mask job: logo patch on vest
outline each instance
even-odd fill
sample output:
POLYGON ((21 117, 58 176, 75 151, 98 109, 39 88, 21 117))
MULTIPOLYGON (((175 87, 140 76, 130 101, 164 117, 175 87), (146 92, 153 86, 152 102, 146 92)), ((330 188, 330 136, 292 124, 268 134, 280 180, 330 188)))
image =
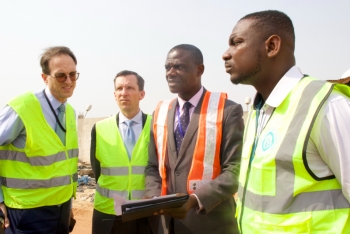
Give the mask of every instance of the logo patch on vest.
POLYGON ((75 123, 72 121, 69 123, 70 130, 72 131, 76 131, 75 123))
POLYGON ((264 152, 271 148, 272 150, 272 147, 275 143, 277 139, 276 140, 276 136, 273 132, 269 132, 264 138, 261 145, 262 149, 263 152, 264 150, 264 152))

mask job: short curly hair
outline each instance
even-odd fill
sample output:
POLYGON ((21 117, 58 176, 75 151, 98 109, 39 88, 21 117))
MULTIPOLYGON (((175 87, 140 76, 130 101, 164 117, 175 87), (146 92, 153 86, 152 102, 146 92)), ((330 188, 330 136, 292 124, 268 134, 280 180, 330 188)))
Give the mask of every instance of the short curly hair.
POLYGON ((275 10, 265 10, 267 11, 262 11, 249 14, 241 18, 240 20, 250 19, 255 21, 250 26, 258 30, 266 39, 271 35, 276 34, 287 40, 286 41, 286 44, 291 47, 294 52, 295 44, 295 36, 294 27, 292 21, 285 13, 275 10))
POLYGON ((190 52, 191 55, 194 60, 194 61, 196 65, 200 65, 203 64, 203 57, 202 53, 196 46, 188 44, 181 44, 172 48, 169 52, 169 53, 175 50, 179 49, 184 50, 190 52))

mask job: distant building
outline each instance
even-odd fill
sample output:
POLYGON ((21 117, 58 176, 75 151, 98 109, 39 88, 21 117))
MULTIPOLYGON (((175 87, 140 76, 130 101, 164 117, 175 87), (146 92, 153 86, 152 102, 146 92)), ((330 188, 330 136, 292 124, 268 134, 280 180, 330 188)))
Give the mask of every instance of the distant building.
POLYGON ((78 119, 83 119, 84 117, 84 113, 83 112, 79 112, 78 119))
POLYGON ((78 119, 78 131, 79 151, 79 161, 81 162, 85 162, 90 163, 90 151, 91 135, 91 131, 94 124, 98 121, 105 119, 107 117, 97 118, 84 118, 84 116, 78 115, 82 117, 78 119))

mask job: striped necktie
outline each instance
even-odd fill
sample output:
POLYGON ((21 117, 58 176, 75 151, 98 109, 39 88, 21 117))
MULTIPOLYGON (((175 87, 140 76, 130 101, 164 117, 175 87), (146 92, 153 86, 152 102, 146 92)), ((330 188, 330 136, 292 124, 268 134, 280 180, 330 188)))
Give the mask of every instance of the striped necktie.
POLYGON ((177 152, 179 152, 183 139, 188 127, 190 120, 190 116, 189 111, 192 105, 190 102, 185 102, 183 108, 183 112, 178 121, 178 124, 174 134, 175 136, 175 142, 177 150, 177 152))

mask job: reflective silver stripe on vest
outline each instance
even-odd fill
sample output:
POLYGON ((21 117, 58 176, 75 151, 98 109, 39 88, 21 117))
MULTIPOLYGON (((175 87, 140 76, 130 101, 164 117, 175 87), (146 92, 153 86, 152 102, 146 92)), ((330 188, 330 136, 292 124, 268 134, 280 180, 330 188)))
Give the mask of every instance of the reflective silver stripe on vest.
MULTIPOLYGON (((111 176, 119 176, 128 175, 129 173, 129 168, 127 167, 102 167, 101 170, 101 174, 111 176)), ((145 166, 132 166, 132 174, 144 174, 145 168, 145 166)))
POLYGON ((202 179, 203 181, 208 180, 212 180, 214 173, 214 166, 213 168, 215 158, 215 154, 218 147, 220 147, 220 143, 217 145, 217 140, 219 132, 217 128, 217 124, 218 120, 217 120, 219 112, 219 105, 220 101, 221 93, 215 92, 211 92, 208 102, 207 112, 205 125, 206 129, 205 134, 205 145, 203 159, 203 170, 202 179))
MULTIPOLYGON (((301 193, 296 196, 293 195, 294 191, 294 186, 295 172, 293 164, 293 158, 289 154, 283 152, 293 152, 296 147, 297 140, 301 131, 304 121, 313 100, 313 97, 320 91, 324 84, 325 83, 312 81, 305 88, 299 101, 297 109, 287 131, 288 137, 283 138, 281 145, 276 154, 276 196, 258 195, 253 193, 247 189, 245 195, 244 206, 256 211, 273 214, 283 214, 319 210, 328 210, 344 208, 349 208, 349 203, 345 198, 340 189, 301 193)), ((324 98, 315 114, 317 117, 318 112, 326 99, 327 99, 332 90, 331 88, 328 93, 324 98)), ((308 131, 311 132, 313 123, 312 123, 308 131)))
MULTIPOLYGON (((27 155, 23 152, 14 151, 8 150, 0 150, 0 160, 8 160, 21 162, 28 163, 33 166, 48 166, 53 164, 56 162, 58 162, 66 160, 66 155, 64 151, 52 155, 46 156, 37 156, 27 157, 27 155)), ((70 149, 72 150, 68 150, 68 155, 69 159, 78 157, 78 149, 70 149)))
POLYGON ((101 167, 101 174, 110 176, 121 175, 128 175, 129 173, 129 168, 127 167, 101 167))
POLYGON ((111 198, 113 199, 114 197, 113 196, 114 194, 124 198, 124 199, 128 199, 128 191, 112 190, 105 188, 100 187, 98 183, 96 187, 96 191, 98 191, 101 195, 105 197, 111 198))
POLYGON ((167 131, 166 123, 167 119, 167 115, 169 107, 171 104, 172 100, 163 100, 160 105, 157 113, 157 109, 155 110, 158 116, 154 125, 153 128, 155 128, 154 131, 155 145, 158 153, 158 162, 160 175, 162 178, 166 176, 164 174, 165 168, 165 156, 166 144, 163 142, 165 137, 167 136, 166 130, 167 131))
MULTIPOLYGON (((71 176, 68 175, 66 176, 57 177, 45 180, 26 179, 10 178, 1 177, 1 181, 2 185, 8 188, 21 189, 30 189, 47 188, 56 187, 71 184, 71 176)), ((77 182, 78 174, 76 173, 72 175, 72 178, 73 182, 77 182)))
POLYGON ((143 190, 134 190, 130 193, 132 193, 132 198, 135 199, 142 199, 144 197, 145 193, 145 191, 143 190))
POLYGON ((79 149, 75 148, 77 149, 72 149, 68 150, 68 156, 70 159, 75 158, 77 158, 79 154, 79 149))
POLYGON ((145 166, 132 166, 132 174, 136 175, 137 174, 142 174, 142 176, 145 172, 145 166))
MULTIPOLYGON (((249 126, 251 124, 250 122, 252 118, 252 115, 257 111, 253 109, 255 108, 253 107, 252 105, 251 110, 249 110, 247 120, 246 118, 247 123, 246 121, 245 126, 249 126)), ((244 134, 243 142, 246 142, 246 139, 248 134, 244 134)), ((255 123, 251 123, 254 124, 255 126, 255 123)))

